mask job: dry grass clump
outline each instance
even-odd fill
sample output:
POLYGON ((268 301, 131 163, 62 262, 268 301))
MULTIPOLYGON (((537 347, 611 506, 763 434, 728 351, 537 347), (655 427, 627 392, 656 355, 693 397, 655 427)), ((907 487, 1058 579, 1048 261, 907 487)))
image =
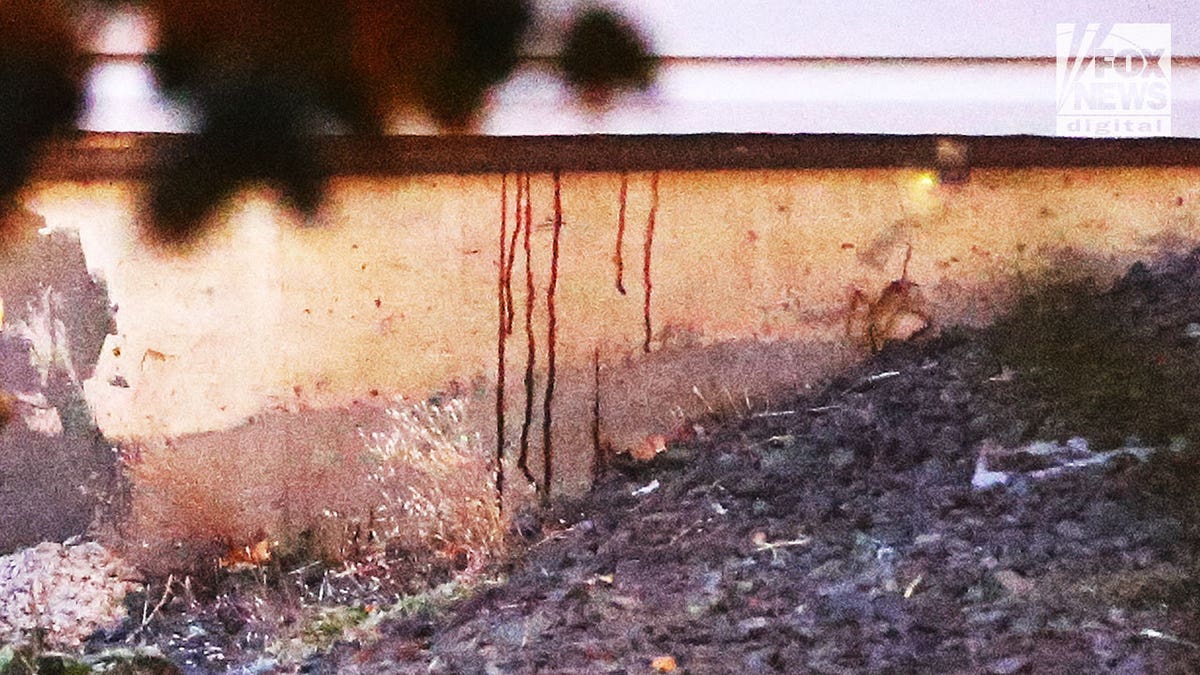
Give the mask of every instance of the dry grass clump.
POLYGON ((316 448, 288 444, 285 440, 253 429, 208 439, 190 438, 175 442, 141 446, 123 456, 129 487, 129 512, 121 528, 130 560, 153 575, 165 576, 169 573, 205 574, 216 570, 219 560, 240 549, 268 540, 272 549, 292 550, 303 544, 311 556, 335 558, 340 546, 329 538, 323 513, 330 508, 348 512, 366 500, 361 468, 316 448))
POLYGON ((165 576, 169 573, 201 575, 215 571, 228 561, 260 563, 283 558, 289 564, 321 559, 329 562, 374 561, 397 556, 413 559, 434 557, 449 561, 448 568, 478 567, 502 549, 507 528, 496 504, 493 480, 493 458, 467 420, 467 403, 453 398, 444 404, 400 402, 391 407, 272 413, 236 430, 196 435, 127 449, 123 457, 129 486, 129 504, 121 529, 127 556, 148 573, 165 576), (262 554, 239 557, 244 550, 262 554))
POLYGON ((501 551, 505 541, 506 521, 498 506, 494 486, 494 460, 477 432, 472 431, 466 421, 467 405, 463 399, 452 399, 442 404, 400 401, 386 411, 391 423, 386 431, 365 434, 368 452, 376 463, 368 476, 383 500, 374 513, 374 534, 387 546, 411 551, 433 546, 436 552, 452 557, 462 565, 477 567, 501 551))

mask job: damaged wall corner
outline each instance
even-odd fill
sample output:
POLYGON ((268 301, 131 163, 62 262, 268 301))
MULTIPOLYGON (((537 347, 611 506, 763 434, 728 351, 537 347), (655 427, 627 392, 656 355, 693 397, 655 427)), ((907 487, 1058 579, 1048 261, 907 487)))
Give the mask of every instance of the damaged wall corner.
POLYGON ((0 331, 0 387, 9 403, 9 420, 0 433, 0 552, 37 541, 60 539, 83 532, 91 520, 92 505, 84 490, 112 475, 113 458, 96 429, 81 383, 93 374, 104 338, 113 328, 113 315, 104 284, 92 277, 87 268, 78 233, 47 228, 43 217, 20 208, 7 214, 6 239, 0 253, 0 296, 4 303, 3 327, 0 331))

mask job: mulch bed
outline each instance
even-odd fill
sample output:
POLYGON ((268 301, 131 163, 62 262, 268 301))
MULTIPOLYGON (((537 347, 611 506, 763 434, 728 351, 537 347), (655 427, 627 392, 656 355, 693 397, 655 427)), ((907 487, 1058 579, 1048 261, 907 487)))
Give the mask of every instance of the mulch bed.
MULTIPOLYGON (((649 463, 615 465, 584 499, 558 504, 535 523, 525 522, 519 554, 503 566, 503 584, 481 585, 464 600, 424 605, 381 623, 372 637, 353 636, 293 666, 262 654, 264 621, 251 618, 264 584, 244 581, 175 611, 171 606, 136 631, 139 640, 156 644, 186 672, 441 673, 632 673, 669 672, 718 673, 1200 673, 1200 386, 1200 252, 1135 267, 1108 291, 1079 286, 1040 288, 997 325, 983 330, 947 329, 931 340, 895 344, 812 393, 760 415, 698 422, 695 440, 675 445, 649 463)), ((333 594, 344 603, 375 601, 345 584, 333 594)), ((443 580, 454 570, 432 570, 429 579, 443 580)), ((293 595, 312 594, 297 578, 293 595)))
POLYGON ((678 672, 949 673, 1200 673, 1200 472, 1192 414, 1178 404, 1196 395, 1176 374, 1195 373, 1200 344, 1200 254, 1190 254, 1135 268, 1105 294, 1078 287, 1045 289, 1000 325, 986 330, 950 330, 928 343, 895 344, 820 391, 772 414, 708 423, 698 439, 672 448, 649 464, 617 466, 590 495, 551 514, 503 583, 443 612, 387 623, 383 639, 366 646, 346 642, 305 668, 312 672, 366 673, 465 672, 644 673, 677 665, 678 672), (1153 445, 1152 454, 1114 452, 1106 461, 1078 461, 1081 453, 1153 445), (1124 375, 1119 383, 1085 372, 1094 360, 1124 375), (1001 471, 1004 480, 986 488, 975 478, 1001 471), (1113 407, 1109 417, 1096 417, 1096 405, 1113 407), (1070 373, 1072 391, 1053 386, 1070 373), (1069 329, 1048 328, 1066 317, 1069 329))

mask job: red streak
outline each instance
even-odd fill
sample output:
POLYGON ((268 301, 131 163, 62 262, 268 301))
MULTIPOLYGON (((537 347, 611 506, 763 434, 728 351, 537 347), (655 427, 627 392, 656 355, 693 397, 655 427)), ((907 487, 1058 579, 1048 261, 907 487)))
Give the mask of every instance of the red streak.
POLYGON ((512 334, 515 314, 511 280, 515 262, 516 247, 518 236, 521 230, 521 209, 523 188, 519 175, 516 186, 517 190, 515 201, 515 222, 508 248, 506 262, 505 277, 507 318, 506 319, 506 331, 508 335, 512 334))
MULTIPOLYGON (((530 237, 532 217, 530 177, 527 173, 523 175, 525 202, 523 237, 524 261, 526 276, 526 301, 524 317, 527 345, 527 354, 524 379, 525 395, 525 407, 520 439, 520 447, 518 459, 518 466, 528 481, 536 486, 536 480, 528 465, 529 436, 533 411, 534 387, 534 372, 536 360, 536 340, 534 336, 532 318, 536 300, 533 272, 531 264, 531 241, 530 237)), ((518 210, 518 220, 521 221, 521 214, 518 210)))
POLYGON ((607 466, 607 458, 601 443, 601 418, 600 395, 600 350, 598 346, 593 351, 593 383, 592 420, 591 430, 593 447, 592 480, 593 484, 600 478, 607 466))
POLYGON ((658 185, 659 181, 659 174, 656 170, 651 177, 651 202, 645 235, 643 258, 643 277, 644 299, 643 307, 644 329, 644 336, 643 351, 648 354, 651 350, 652 329, 651 314, 651 303, 653 288, 651 272, 652 249, 659 201, 658 185))
POLYGON ((557 285, 560 236, 563 221, 560 173, 556 170, 553 175, 554 187, 554 215, 550 278, 547 290, 547 380, 544 399, 542 424, 543 438, 543 500, 548 500, 551 490, 553 465, 552 458, 552 412, 556 370, 556 356, 557 322, 555 296, 557 285))
POLYGON ((496 471, 495 478, 497 505, 503 510, 505 418, 505 377, 506 325, 507 302, 512 302, 508 295, 510 291, 506 271, 506 253, 505 246, 507 239, 507 174, 502 174, 502 183, 500 213, 498 293, 498 309, 499 315, 497 353, 496 418, 496 471))
POLYGON ((618 228, 614 260, 616 267, 616 288, 621 295, 627 295, 623 282, 624 263, 623 258, 623 242, 626 225, 627 197, 628 187, 628 177, 627 173, 622 173, 619 200, 619 211, 618 228))

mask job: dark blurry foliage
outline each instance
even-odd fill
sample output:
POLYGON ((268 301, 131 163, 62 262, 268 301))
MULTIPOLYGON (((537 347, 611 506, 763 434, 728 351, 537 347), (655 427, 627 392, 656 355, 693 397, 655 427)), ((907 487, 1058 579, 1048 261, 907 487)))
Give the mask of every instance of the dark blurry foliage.
POLYGON ((353 69, 353 41, 351 16, 346 2, 290 2, 283 0, 149 0, 148 4, 159 25, 159 45, 153 60, 160 83, 169 94, 194 104, 203 115, 212 106, 220 108, 224 103, 216 100, 229 94, 229 80, 267 79, 302 90, 316 102, 338 116, 359 123, 367 118, 353 69))
MULTIPOLYGON (((511 75, 534 14, 531 0, 335 0, 324 2, 277 0, 141 0, 159 25, 158 47, 151 60, 166 93, 186 104, 197 120, 197 133, 183 141, 151 183, 148 236, 162 245, 194 242, 215 208, 245 184, 263 183, 275 188, 290 205, 309 216, 320 206, 325 176, 312 137, 323 132, 379 133, 398 110, 422 110, 447 131, 471 130, 491 88, 511 75)), ((26 180, 39 143, 76 118, 80 103, 79 54, 62 5, 44 0, 0 0, 0 198, 9 197, 26 180)), ((647 86, 655 68, 645 41, 626 21, 611 12, 593 9, 580 14, 572 24, 561 59, 562 73, 587 102, 605 102, 612 91, 647 86)), ((74 0, 77 6, 107 0, 74 0)))
POLYGON ((440 123, 452 127, 467 126, 482 105, 488 89, 508 77, 517 64, 519 44, 531 20, 531 9, 526 0, 432 0, 444 13, 451 47, 448 57, 435 63, 431 77, 423 78, 420 91, 421 103, 440 123))
POLYGON ((605 104, 617 91, 625 89, 645 89, 652 81, 657 64, 646 40, 630 23, 620 16, 604 9, 589 9, 576 18, 569 31, 560 58, 560 67, 567 82, 573 86, 586 103, 605 104))
POLYGON ((155 64, 166 90, 191 105, 200 117, 200 128, 154 182, 151 200, 151 236, 161 243, 186 243, 202 232, 207 214, 244 183, 261 181, 275 186, 289 203, 308 216, 320 205, 324 175, 310 139, 324 121, 354 132, 377 132, 397 106, 421 107, 447 129, 467 128, 482 105, 489 88, 507 77, 516 65, 519 45, 532 14, 525 0, 418 0, 299 3, 276 0, 234 1, 152 0, 151 5, 160 21, 160 44, 155 64))
POLYGON ((247 183, 265 183, 277 189, 285 201, 305 215, 312 215, 322 198, 324 177, 311 141, 322 119, 336 119, 355 131, 369 126, 370 117, 352 66, 352 24, 345 2, 289 2, 278 0, 151 0, 149 4, 159 22, 159 46, 153 62, 160 81, 168 94, 188 104, 198 117, 196 133, 184 139, 151 182, 148 236, 161 245, 186 245, 198 239, 213 209, 247 183))
MULTIPOLYGON (((23 184, 31 169, 41 144, 56 132, 69 127, 74 122, 81 105, 81 78, 78 66, 76 37, 71 31, 62 7, 48 0, 4 0, 0 5, 0 217, 5 212, 14 194, 23 184)), ((8 218, 0 218, 0 223, 8 223, 8 218)))
POLYGON ((285 202, 307 217, 313 215, 321 203, 325 174, 319 164, 309 123, 314 116, 311 100, 296 89, 262 76, 244 81, 226 81, 205 93, 203 118, 198 132, 183 139, 175 156, 167 158, 164 168, 153 177, 150 201, 153 227, 149 233, 158 244, 184 245, 192 242, 201 231, 212 208, 234 194, 238 187, 249 182, 266 182, 276 188, 285 202))

